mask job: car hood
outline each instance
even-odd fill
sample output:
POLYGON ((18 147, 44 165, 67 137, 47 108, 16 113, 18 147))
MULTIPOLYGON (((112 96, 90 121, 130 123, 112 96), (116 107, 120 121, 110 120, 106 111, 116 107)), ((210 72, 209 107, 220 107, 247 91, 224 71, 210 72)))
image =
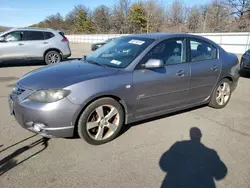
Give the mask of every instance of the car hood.
POLYGON ((82 81, 116 74, 118 71, 117 69, 107 68, 92 64, 87 63, 82 60, 75 60, 73 61, 69 61, 53 65, 49 65, 33 71, 23 76, 17 83, 23 86, 23 87, 28 88, 33 90, 42 89, 47 89, 64 88, 82 81))

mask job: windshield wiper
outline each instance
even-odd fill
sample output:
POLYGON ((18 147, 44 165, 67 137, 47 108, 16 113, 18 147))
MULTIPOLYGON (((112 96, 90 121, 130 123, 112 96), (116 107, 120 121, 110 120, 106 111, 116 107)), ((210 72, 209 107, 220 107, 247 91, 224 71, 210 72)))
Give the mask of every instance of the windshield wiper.
POLYGON ((104 67, 108 67, 104 65, 97 62, 93 60, 87 60, 85 61, 91 64, 93 64, 104 67))

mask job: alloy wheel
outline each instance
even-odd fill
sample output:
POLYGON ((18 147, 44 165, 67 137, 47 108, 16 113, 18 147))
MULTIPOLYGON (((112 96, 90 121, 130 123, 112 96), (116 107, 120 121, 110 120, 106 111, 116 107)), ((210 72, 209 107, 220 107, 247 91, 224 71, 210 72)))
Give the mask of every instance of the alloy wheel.
POLYGON ((217 101, 218 105, 222 105, 221 106, 227 103, 230 97, 231 92, 229 83, 226 82, 222 82, 217 89, 216 96, 216 103, 217 101))
POLYGON ((118 127, 120 120, 120 116, 118 111, 114 106, 110 105, 103 105, 98 107, 93 111, 91 112, 87 120, 87 122, 86 126, 87 132, 90 137, 95 140, 104 140, 112 136, 116 131, 118 127))
POLYGON ((59 63, 60 62, 60 58, 59 54, 55 53, 50 53, 48 56, 48 61, 50 64, 59 63))

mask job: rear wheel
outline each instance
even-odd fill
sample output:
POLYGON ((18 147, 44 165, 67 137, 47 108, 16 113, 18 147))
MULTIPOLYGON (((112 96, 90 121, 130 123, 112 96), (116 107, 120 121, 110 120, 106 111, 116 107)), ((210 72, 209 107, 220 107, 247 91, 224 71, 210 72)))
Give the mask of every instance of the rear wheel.
POLYGON ((92 103, 85 109, 80 117, 78 124, 78 132, 79 136, 90 144, 94 145, 98 145, 106 143, 114 139, 119 133, 121 129, 124 122, 124 113, 122 108, 120 104, 115 100, 111 98, 104 98, 96 100, 92 103))
POLYGON ((227 79, 222 79, 216 87, 212 94, 210 104, 209 102, 209 106, 215 108, 219 109, 225 107, 228 103, 231 97, 231 86, 232 82, 231 81, 227 79))
POLYGON ((59 53, 56 51, 52 50, 52 51, 47 52, 45 56, 45 60, 46 64, 52 64, 59 63, 61 61, 61 57, 60 53, 59 53))

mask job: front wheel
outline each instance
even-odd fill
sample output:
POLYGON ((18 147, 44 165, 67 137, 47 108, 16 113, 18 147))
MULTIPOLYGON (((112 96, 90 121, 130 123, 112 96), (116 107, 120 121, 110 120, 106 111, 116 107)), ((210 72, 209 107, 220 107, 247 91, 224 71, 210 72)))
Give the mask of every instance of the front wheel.
POLYGON ((85 109, 80 117, 78 124, 78 133, 80 137, 90 144, 94 145, 98 145, 106 143, 114 139, 119 133, 121 129, 124 122, 124 113, 123 109, 119 103, 115 100, 111 98, 104 98, 96 100, 92 103, 85 109))
POLYGON ((212 94, 210 104, 209 102, 209 106, 215 108, 219 109, 225 107, 228 103, 231 97, 231 87, 232 83, 231 81, 227 79, 222 79, 216 87, 212 94))

